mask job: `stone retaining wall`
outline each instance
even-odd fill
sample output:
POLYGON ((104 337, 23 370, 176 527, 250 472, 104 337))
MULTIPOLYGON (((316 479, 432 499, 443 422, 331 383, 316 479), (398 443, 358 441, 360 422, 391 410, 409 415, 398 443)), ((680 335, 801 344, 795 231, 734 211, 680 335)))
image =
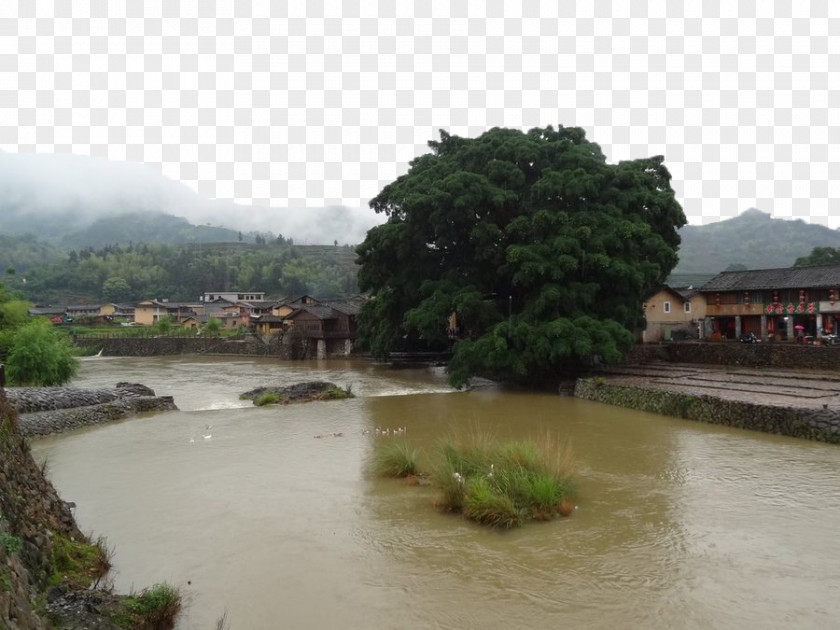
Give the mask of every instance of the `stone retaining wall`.
POLYGON ((840 414, 835 410, 772 406, 733 401, 705 395, 697 396, 634 386, 611 384, 605 377, 578 379, 573 395, 580 398, 674 417, 783 435, 835 443, 840 443, 840 414))
POLYGON ((150 356, 192 354, 220 354, 274 356, 287 359, 288 346, 278 343, 266 343, 258 337, 248 336, 243 338, 181 337, 122 337, 118 338, 86 337, 79 337, 74 340, 75 345, 82 347, 101 348, 104 356, 150 356))
POLYGON ((62 432, 88 425, 108 422, 124 418, 141 412, 178 410, 171 396, 156 396, 153 390, 140 384, 118 383, 114 389, 80 389, 60 387, 25 387, 5 388, 7 403, 19 413, 18 428, 20 434, 27 437, 62 432))
POLYGON ((748 367, 767 367, 787 369, 819 369, 840 371, 840 346, 824 346, 802 345, 791 343, 759 343, 751 344, 732 341, 722 342, 678 342, 634 346, 628 355, 626 361, 631 364, 649 361, 663 361, 675 363, 688 363, 722 365, 732 365, 748 367))

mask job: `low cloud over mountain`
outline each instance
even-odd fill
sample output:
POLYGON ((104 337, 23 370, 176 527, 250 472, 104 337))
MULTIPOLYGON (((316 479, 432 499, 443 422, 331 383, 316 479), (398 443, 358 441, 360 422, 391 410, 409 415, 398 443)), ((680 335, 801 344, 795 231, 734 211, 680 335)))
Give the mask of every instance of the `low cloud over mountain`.
POLYGON ((205 199, 181 183, 170 180, 144 164, 111 161, 101 158, 63 154, 13 154, 0 151, 0 232, 7 234, 32 233, 42 239, 56 239, 85 228, 99 218, 139 211, 160 212, 185 218, 195 225, 219 225, 235 230, 268 232, 308 244, 357 243, 362 241, 368 229, 382 222, 383 218, 366 209, 341 207, 317 208, 278 208, 238 205, 228 201, 205 199))

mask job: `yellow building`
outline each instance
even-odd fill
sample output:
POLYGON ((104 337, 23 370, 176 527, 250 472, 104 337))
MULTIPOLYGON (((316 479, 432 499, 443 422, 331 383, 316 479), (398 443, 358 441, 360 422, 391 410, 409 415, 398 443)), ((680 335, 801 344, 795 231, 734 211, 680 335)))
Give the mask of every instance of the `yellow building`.
POLYGON ((700 324, 706 315, 706 300, 701 294, 690 287, 686 289, 679 289, 663 286, 650 296, 643 304, 646 326, 642 334, 642 343, 655 343, 679 339, 697 339, 700 335, 700 324))

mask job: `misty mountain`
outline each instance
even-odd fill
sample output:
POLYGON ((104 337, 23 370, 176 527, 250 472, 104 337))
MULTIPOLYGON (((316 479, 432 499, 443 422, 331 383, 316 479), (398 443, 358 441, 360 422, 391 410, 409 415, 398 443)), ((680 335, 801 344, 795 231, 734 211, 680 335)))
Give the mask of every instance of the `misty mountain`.
POLYGON ((206 199, 183 184, 170 180, 146 165, 71 154, 13 154, 0 151, 0 234, 11 235, 33 234, 40 239, 59 245, 68 235, 84 232, 100 219, 123 215, 162 214, 180 217, 197 226, 222 226, 235 232, 267 232, 289 238, 300 244, 357 244, 363 240, 368 229, 384 220, 368 209, 339 206, 312 208, 278 208, 236 204, 230 201, 206 199))
POLYGON ((797 258, 809 255, 815 247, 829 247, 840 248, 840 231, 820 225, 807 223, 801 220, 774 219, 768 214, 752 208, 734 218, 702 226, 685 226, 679 231, 682 241, 679 251, 679 262, 669 279, 669 284, 676 286, 697 285, 734 265, 747 269, 778 268, 792 266, 797 258))
POLYGON ((85 247, 97 248, 109 244, 119 244, 123 245, 145 243, 149 244, 218 243, 242 242, 254 242, 254 235, 244 235, 240 232, 227 228, 203 225, 195 226, 183 218, 157 212, 134 212, 98 219, 84 230, 68 234, 61 238, 60 245, 65 249, 81 249, 85 247))

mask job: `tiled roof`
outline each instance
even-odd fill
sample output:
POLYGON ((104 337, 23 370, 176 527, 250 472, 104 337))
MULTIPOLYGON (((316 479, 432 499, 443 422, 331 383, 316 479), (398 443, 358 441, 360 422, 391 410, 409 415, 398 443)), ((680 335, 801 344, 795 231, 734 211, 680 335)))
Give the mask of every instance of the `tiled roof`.
POLYGON ((809 267, 791 267, 787 268, 723 272, 714 277, 700 288, 701 293, 728 291, 778 289, 831 288, 840 286, 840 265, 824 265, 809 267))
POLYGON ((287 319, 285 317, 272 315, 262 314, 264 315, 252 315, 250 319, 255 323, 276 323, 283 322, 287 319))
MULTIPOLYGON (((332 308, 324 306, 304 306, 296 310, 296 313, 300 312, 304 311, 316 316, 319 319, 336 319, 332 308)), ((291 313, 289 318, 294 318, 295 313, 291 313)))
POLYGON ((360 307, 358 303, 342 301, 337 301, 335 302, 327 302, 326 304, 333 309, 341 313, 348 315, 354 315, 358 314, 360 307))
POLYGON ((31 307, 27 310, 31 316, 42 315, 63 315, 66 309, 62 306, 34 306, 36 307, 31 307))
POLYGON ((92 310, 99 310, 101 305, 97 304, 83 304, 79 305, 69 305, 65 308, 68 312, 73 311, 78 311, 83 310, 87 311, 92 310))

